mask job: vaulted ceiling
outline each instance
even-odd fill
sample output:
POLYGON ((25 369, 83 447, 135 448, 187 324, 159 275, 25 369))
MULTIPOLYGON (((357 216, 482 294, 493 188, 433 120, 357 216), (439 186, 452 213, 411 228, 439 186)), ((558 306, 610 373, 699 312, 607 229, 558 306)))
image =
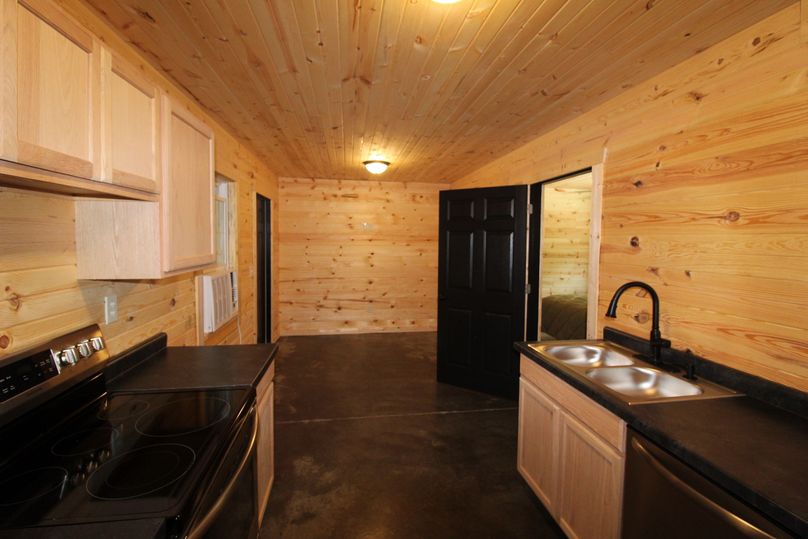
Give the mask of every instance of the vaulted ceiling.
POLYGON ((535 137, 794 2, 790 0, 465 0, 449 6, 422 0, 85 0, 158 67, 165 71, 246 144, 253 148, 278 175, 329 178, 369 178, 360 162, 378 156, 394 163, 382 179, 437 182, 455 180, 535 137))

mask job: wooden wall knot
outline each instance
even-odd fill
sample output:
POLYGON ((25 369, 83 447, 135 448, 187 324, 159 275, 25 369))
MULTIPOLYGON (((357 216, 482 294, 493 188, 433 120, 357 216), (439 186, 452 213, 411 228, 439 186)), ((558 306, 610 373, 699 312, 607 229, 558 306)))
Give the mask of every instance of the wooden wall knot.
POLYGON ((638 237, 637 236, 633 236, 630 240, 630 245, 635 248, 639 247, 640 243, 640 241, 638 237))
POLYGON ((10 305, 11 309, 15 312, 19 310, 22 304, 22 297, 15 293, 12 293, 7 299, 10 305))
POLYGON ((7 349, 10 344, 11 340, 6 334, 0 336, 0 348, 5 349, 7 349))
POLYGON ((735 222, 739 220, 740 216, 739 212, 735 211, 729 211, 724 217, 725 220, 729 222, 735 222))
POLYGON ((647 312, 642 311, 634 315, 633 318, 637 323, 644 324, 648 322, 650 318, 650 317, 647 312))

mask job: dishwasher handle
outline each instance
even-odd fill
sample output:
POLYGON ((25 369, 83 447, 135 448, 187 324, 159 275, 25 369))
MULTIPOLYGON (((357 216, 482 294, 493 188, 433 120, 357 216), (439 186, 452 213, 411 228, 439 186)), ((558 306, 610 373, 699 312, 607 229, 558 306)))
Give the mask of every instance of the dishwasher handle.
POLYGON ((672 463, 682 466, 670 456, 660 450, 646 444, 636 436, 631 438, 631 445, 633 452, 641 457, 661 475, 669 484, 689 498, 695 503, 723 521, 742 536, 754 539, 777 539, 785 536, 780 534, 772 535, 769 531, 765 531, 742 516, 717 503, 692 486, 678 474, 671 470, 668 464, 672 463))

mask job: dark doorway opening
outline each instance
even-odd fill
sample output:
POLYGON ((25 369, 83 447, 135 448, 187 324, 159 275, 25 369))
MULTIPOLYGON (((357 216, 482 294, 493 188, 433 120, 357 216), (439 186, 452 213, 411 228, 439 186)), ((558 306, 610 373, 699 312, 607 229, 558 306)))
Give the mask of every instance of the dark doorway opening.
POLYGON ((257 193, 257 209, 256 213, 257 219, 257 273, 256 277, 257 283, 257 343, 268 343, 272 341, 271 299, 272 289, 272 279, 271 275, 272 263, 271 210, 271 200, 257 193))

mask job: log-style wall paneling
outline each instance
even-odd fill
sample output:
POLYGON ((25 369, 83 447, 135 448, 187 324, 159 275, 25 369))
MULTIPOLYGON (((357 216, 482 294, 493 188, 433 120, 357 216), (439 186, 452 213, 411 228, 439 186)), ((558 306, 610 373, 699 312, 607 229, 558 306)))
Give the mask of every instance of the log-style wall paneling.
POLYGON ((647 337, 650 324, 650 299, 634 293, 624 295, 616 321, 602 317, 614 289, 633 278, 651 283, 661 296, 663 335, 672 339, 674 346, 784 384, 808 390, 808 254, 808 56, 801 40, 801 7, 795 4, 541 137, 454 183, 455 188, 531 182, 601 162, 606 154, 604 173, 603 220, 600 274, 599 322, 647 337))
POLYGON ((350 332, 412 331, 434 330, 436 326, 437 284, 438 184, 280 178, 280 334, 285 335, 350 332))
POLYGON ((542 203, 541 260, 540 265, 541 279, 541 297, 564 294, 587 296, 590 234, 590 217, 592 206, 592 176, 590 172, 580 176, 543 185, 542 203))
POLYGON ((248 141, 276 172, 283 176, 354 179, 369 178, 360 163, 376 152, 394 163, 386 180, 449 182, 509 150, 706 48, 798 0, 485 0, 443 5, 427 0, 316 1, 312 0, 225 1, 87 0, 128 39, 179 81, 243 141, 248 141))
MULTIPOLYGON (((125 282, 81 281, 76 280, 74 229, 74 202, 68 197, 0 187, 0 358, 23 350, 56 336, 91 323, 101 323, 112 353, 116 353, 158 332, 166 331, 171 345, 196 345, 196 305, 193 273, 156 281, 125 282), (109 325, 103 325, 103 296, 116 293, 119 304, 119 320, 109 325)), ((255 253, 255 192, 277 201, 277 178, 254 153, 239 142, 186 94, 150 65, 91 10, 80 3, 65 0, 58 3, 122 58, 211 125, 216 133, 216 170, 236 182, 238 231, 239 317, 206 339, 211 344, 250 343, 256 340, 255 253)), ((277 238, 274 244, 273 295, 273 339, 278 337, 277 238)), ((277 212, 273 225, 277 231, 277 212)))

